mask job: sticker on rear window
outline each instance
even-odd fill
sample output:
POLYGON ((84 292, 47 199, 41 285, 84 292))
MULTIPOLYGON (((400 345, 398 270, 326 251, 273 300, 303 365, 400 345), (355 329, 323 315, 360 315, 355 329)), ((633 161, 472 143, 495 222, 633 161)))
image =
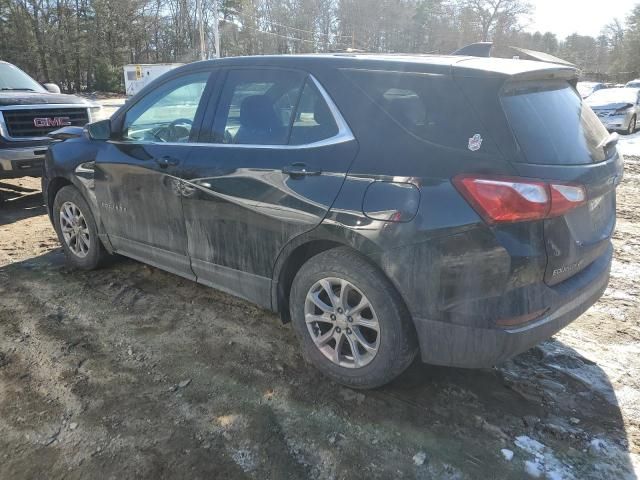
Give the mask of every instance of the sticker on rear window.
POLYGON ((469 151, 476 151, 480 149, 483 141, 483 139, 480 134, 475 134, 473 137, 469 138, 468 147, 469 151))

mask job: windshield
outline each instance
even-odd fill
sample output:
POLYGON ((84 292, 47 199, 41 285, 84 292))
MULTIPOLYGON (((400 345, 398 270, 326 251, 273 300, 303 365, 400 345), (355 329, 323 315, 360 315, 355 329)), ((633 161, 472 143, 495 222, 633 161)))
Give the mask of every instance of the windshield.
POLYGON ((0 63, 0 91, 33 91, 42 93, 47 91, 38 83, 25 73, 13 65, 6 63, 0 63))
POLYGON ((583 104, 581 99, 567 82, 558 80, 542 82, 518 82, 508 87, 502 94, 502 104, 514 134, 528 163, 550 165, 571 165, 595 163, 605 160, 605 150, 598 146, 608 137, 608 132, 588 105, 583 104))
POLYGON ((638 99, 638 89, 628 88, 615 88, 611 89, 599 90, 589 97, 586 101, 590 106, 594 106, 610 104, 621 104, 628 103, 635 104, 638 99))

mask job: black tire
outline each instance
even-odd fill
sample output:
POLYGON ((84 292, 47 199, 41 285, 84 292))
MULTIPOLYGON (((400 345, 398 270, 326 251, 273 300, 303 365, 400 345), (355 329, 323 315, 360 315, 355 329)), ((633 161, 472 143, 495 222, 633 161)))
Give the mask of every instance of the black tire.
MULTIPOLYGON (((416 335, 409 313, 394 287, 386 277, 363 256, 345 247, 339 247, 321 253, 313 257, 302 266, 294 279, 290 297, 290 310, 293 326, 301 344, 304 357, 326 376, 339 383, 352 388, 373 388, 386 384, 402 373, 413 361, 418 350, 416 335), (379 340, 376 354, 365 366, 349 368, 335 363, 325 356, 315 342, 305 320, 305 305, 307 301, 307 295, 319 281, 328 278, 346 280, 362 294, 374 310, 379 326, 379 340)), ((334 328, 329 324, 328 329, 334 328)))
POLYGON ((625 133, 628 135, 634 134, 637 128, 637 118, 635 115, 631 118, 628 128, 625 133))
POLYGON ((77 188, 73 186, 65 186, 57 192, 53 205, 53 223, 60 242, 64 250, 67 261, 70 266, 86 270, 91 270, 97 268, 102 265, 107 258, 108 254, 98 237, 98 233, 94 217, 89 206, 77 188), (74 252, 62 233, 61 220, 61 211, 66 203, 70 202, 78 208, 81 213, 88 232, 88 248, 84 257, 74 252))

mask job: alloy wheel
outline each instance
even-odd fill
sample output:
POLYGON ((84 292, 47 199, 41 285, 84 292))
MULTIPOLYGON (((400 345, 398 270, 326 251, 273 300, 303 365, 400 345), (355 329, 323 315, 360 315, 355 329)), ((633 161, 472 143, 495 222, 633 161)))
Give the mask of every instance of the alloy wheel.
POLYGON ((67 201, 61 206, 59 214, 61 231, 65 242, 70 251, 75 255, 81 258, 86 257, 89 252, 91 239, 89 229, 85 218, 79 207, 71 201, 67 201))
POLYGON ((370 363, 375 357, 379 349, 381 331, 377 316, 370 302, 360 290, 348 281, 337 278, 325 278, 316 282, 308 291, 305 302, 305 319, 308 331, 317 348, 334 364, 348 368, 360 368, 370 363))

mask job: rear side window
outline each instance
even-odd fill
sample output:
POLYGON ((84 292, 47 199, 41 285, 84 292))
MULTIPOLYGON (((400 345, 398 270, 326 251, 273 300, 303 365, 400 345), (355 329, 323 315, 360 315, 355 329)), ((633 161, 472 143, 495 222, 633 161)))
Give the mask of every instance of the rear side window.
POLYGON ((329 107, 320 93, 309 77, 306 82, 299 101, 291 133, 289 145, 297 145, 310 144, 333 137, 338 134, 338 128, 329 107))
POLYGON ((311 77, 304 72, 274 69, 237 69, 229 72, 223 88, 214 124, 214 138, 216 143, 243 145, 308 145, 336 136, 339 130, 330 108, 311 77))
POLYGON ((597 147, 609 136, 607 131, 590 107, 583 103, 577 92, 564 80, 539 82, 521 82, 510 85, 502 92, 502 104, 511 127, 521 149, 528 163, 550 165, 571 165, 595 163, 605 160, 605 150, 597 147))
POLYGON ((305 82, 305 75, 299 72, 268 69, 239 69, 229 71, 222 93, 214 127, 216 143, 255 145, 283 145, 287 144, 294 112, 305 82))
MULTIPOLYGON (((414 136, 431 143, 462 149, 467 149, 472 138, 486 139, 487 135, 461 92, 450 77, 442 75, 402 72, 343 69, 343 74, 358 87, 380 107, 398 124, 414 136)), ((483 143, 482 147, 484 151, 487 145, 483 143)))

